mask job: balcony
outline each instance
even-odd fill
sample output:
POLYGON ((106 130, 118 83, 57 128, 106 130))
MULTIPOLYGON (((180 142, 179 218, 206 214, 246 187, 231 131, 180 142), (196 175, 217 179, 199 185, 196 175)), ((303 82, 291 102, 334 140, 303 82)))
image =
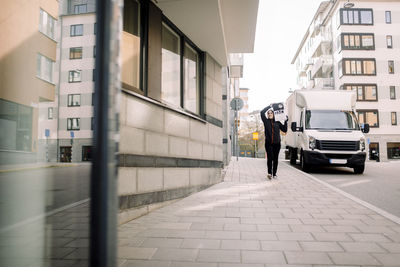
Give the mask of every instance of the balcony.
POLYGON ((333 68, 333 60, 331 56, 329 55, 325 55, 327 56, 322 56, 314 59, 313 62, 314 62, 313 66, 311 70, 311 78, 319 78, 324 76, 330 72, 333 68))
POLYGON ((314 81, 314 89, 334 89, 334 79, 332 78, 315 78, 314 81))

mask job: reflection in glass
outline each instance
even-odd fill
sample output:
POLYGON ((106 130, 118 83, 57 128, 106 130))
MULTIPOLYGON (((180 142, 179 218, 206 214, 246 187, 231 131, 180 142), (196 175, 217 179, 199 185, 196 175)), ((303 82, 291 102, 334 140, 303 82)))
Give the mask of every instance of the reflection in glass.
POLYGON ((372 11, 370 10, 362 10, 361 12, 360 10, 361 18, 361 24, 370 24, 374 23, 372 21, 372 11))
MULTIPOLYGON (((121 74, 122 84, 125 89, 134 89, 132 88, 140 89, 139 83, 140 71, 140 5, 138 1, 134 0, 125 0, 124 2, 123 29, 121 43, 121 48, 122 70, 121 74)), ((95 49, 93 53, 95 54, 95 49)))
POLYGON ((199 61, 197 52, 187 44, 185 44, 184 57, 184 86, 185 90, 184 95, 184 106, 186 109, 195 113, 199 113, 199 89, 198 70, 199 72, 198 63, 199 61))
POLYGON ((359 130, 359 126, 355 114, 351 111, 327 110, 306 110, 305 122, 306 129, 319 129, 340 130, 359 130))
POLYGON ((162 74, 161 97, 162 100, 176 106, 180 106, 180 100, 181 102, 180 93, 180 69, 181 71, 180 62, 180 39, 178 35, 171 29, 163 23, 162 28, 162 74))
POLYGON ((376 74, 375 71, 375 61, 368 60, 364 60, 366 61, 363 61, 363 64, 364 74, 376 74))

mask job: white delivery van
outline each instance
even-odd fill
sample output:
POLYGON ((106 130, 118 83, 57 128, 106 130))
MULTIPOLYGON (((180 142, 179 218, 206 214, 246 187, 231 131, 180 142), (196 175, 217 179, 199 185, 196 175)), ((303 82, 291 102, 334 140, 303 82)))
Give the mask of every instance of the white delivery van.
POLYGON ((285 138, 286 147, 289 153, 290 163, 295 164, 297 159, 300 159, 301 167, 303 171, 309 171, 313 166, 320 165, 325 165, 346 166, 354 169, 355 173, 360 174, 364 172, 366 155, 365 138, 364 133, 369 133, 369 125, 365 124, 361 127, 354 112, 356 101, 356 95, 354 91, 334 90, 296 90, 289 97, 285 103, 290 127, 285 138))

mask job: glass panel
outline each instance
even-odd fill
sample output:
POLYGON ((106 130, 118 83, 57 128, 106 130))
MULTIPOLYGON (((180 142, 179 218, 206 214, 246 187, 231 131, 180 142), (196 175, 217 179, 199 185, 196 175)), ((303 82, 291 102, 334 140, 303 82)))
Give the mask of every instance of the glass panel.
POLYGON ((359 24, 360 23, 359 20, 359 12, 358 11, 354 11, 353 13, 354 21, 355 24, 359 24))
POLYGON ((199 112, 199 101, 200 97, 199 92, 199 67, 198 69, 199 63, 199 55, 192 47, 185 43, 184 54, 184 107, 188 110, 198 114, 199 112))
POLYGON ((367 123, 371 126, 377 127, 378 125, 378 112, 376 111, 369 111, 365 113, 366 115, 366 123, 367 123))
POLYGON ((134 88, 143 90, 140 87, 140 39, 140 6, 137 0, 125 0, 124 3, 123 30, 122 34, 121 47, 122 69, 121 75, 122 85, 125 89, 132 89, 134 88))
POLYGON ((388 61, 388 70, 390 74, 393 74, 394 72, 394 61, 388 61))
POLYGON ((350 42, 350 46, 353 47, 355 46, 354 35, 350 35, 349 38, 350 42))
POLYGON ((351 67, 350 62, 351 61, 347 60, 345 62, 345 74, 351 74, 351 67))
POLYGON ((348 22, 349 24, 353 24, 354 23, 353 18, 353 11, 349 10, 351 11, 348 11, 348 17, 349 21, 348 22))
POLYGON ((363 10, 365 11, 360 11, 361 19, 361 24, 372 24, 372 11, 370 10, 363 10))
POLYGON ((365 123, 364 116, 365 116, 365 112, 358 112, 358 120, 360 124, 361 124, 365 123))
POLYGON ((347 10, 342 10, 342 16, 343 22, 344 24, 348 24, 348 21, 347 10))
POLYGON ((356 118, 353 112, 349 111, 325 110, 306 110, 305 122, 306 129, 318 129, 351 130, 358 130, 359 128, 356 118))
POLYGON ((395 86, 390 86, 390 99, 396 99, 395 90, 395 86))
POLYGON ((396 112, 391 112, 391 124, 393 125, 397 125, 397 116, 396 112))
POLYGON ((376 90, 376 86, 372 85, 371 86, 367 85, 369 86, 365 86, 365 100, 377 100, 376 90))
POLYGON ((374 43, 373 42, 373 36, 371 35, 362 35, 362 45, 364 48, 373 47, 374 43))
POLYGON ((70 48, 70 59, 82 59, 82 47, 73 47, 75 48, 70 48))
POLYGON ((356 61, 356 73, 358 74, 362 74, 362 72, 361 61, 357 60, 359 61, 356 61))
POLYGON ((392 36, 388 36, 386 37, 387 41, 387 46, 388 48, 392 48, 392 36))
POLYGON ((363 100, 364 96, 363 98, 363 90, 362 86, 358 86, 357 89, 357 100, 363 100))
POLYGON ((385 14, 385 19, 386 23, 391 23, 391 11, 386 11, 385 14))
POLYGON ((400 143, 387 143, 387 150, 388 158, 391 159, 400 159, 400 143))
POLYGON ((359 48, 361 47, 360 42, 360 36, 358 35, 356 35, 354 36, 355 40, 355 45, 358 49, 359 48))
POLYGON ((363 61, 363 64, 364 74, 375 74, 375 62, 373 61, 369 61, 365 60, 367 61, 363 61))
POLYGON ((345 35, 343 36, 344 40, 344 45, 345 47, 349 47, 350 46, 349 41, 349 36, 347 35, 345 35))
POLYGON ((357 72, 356 65, 356 61, 352 60, 351 63, 351 74, 356 74, 357 72))
POLYGON ((161 99, 171 104, 176 106, 180 106, 181 95, 180 92, 180 79, 181 75, 180 56, 180 37, 171 29, 167 25, 163 24, 162 27, 162 86, 161 99))

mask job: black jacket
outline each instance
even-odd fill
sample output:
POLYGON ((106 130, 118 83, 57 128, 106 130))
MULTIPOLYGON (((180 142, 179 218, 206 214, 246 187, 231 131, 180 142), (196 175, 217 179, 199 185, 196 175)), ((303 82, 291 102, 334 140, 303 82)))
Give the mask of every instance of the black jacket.
POLYGON ((265 145, 278 144, 281 142, 280 134, 280 130, 284 132, 287 132, 287 120, 285 120, 284 125, 280 122, 273 119, 268 119, 265 115, 266 111, 271 107, 269 106, 265 107, 260 113, 264 125, 265 135, 265 145))

